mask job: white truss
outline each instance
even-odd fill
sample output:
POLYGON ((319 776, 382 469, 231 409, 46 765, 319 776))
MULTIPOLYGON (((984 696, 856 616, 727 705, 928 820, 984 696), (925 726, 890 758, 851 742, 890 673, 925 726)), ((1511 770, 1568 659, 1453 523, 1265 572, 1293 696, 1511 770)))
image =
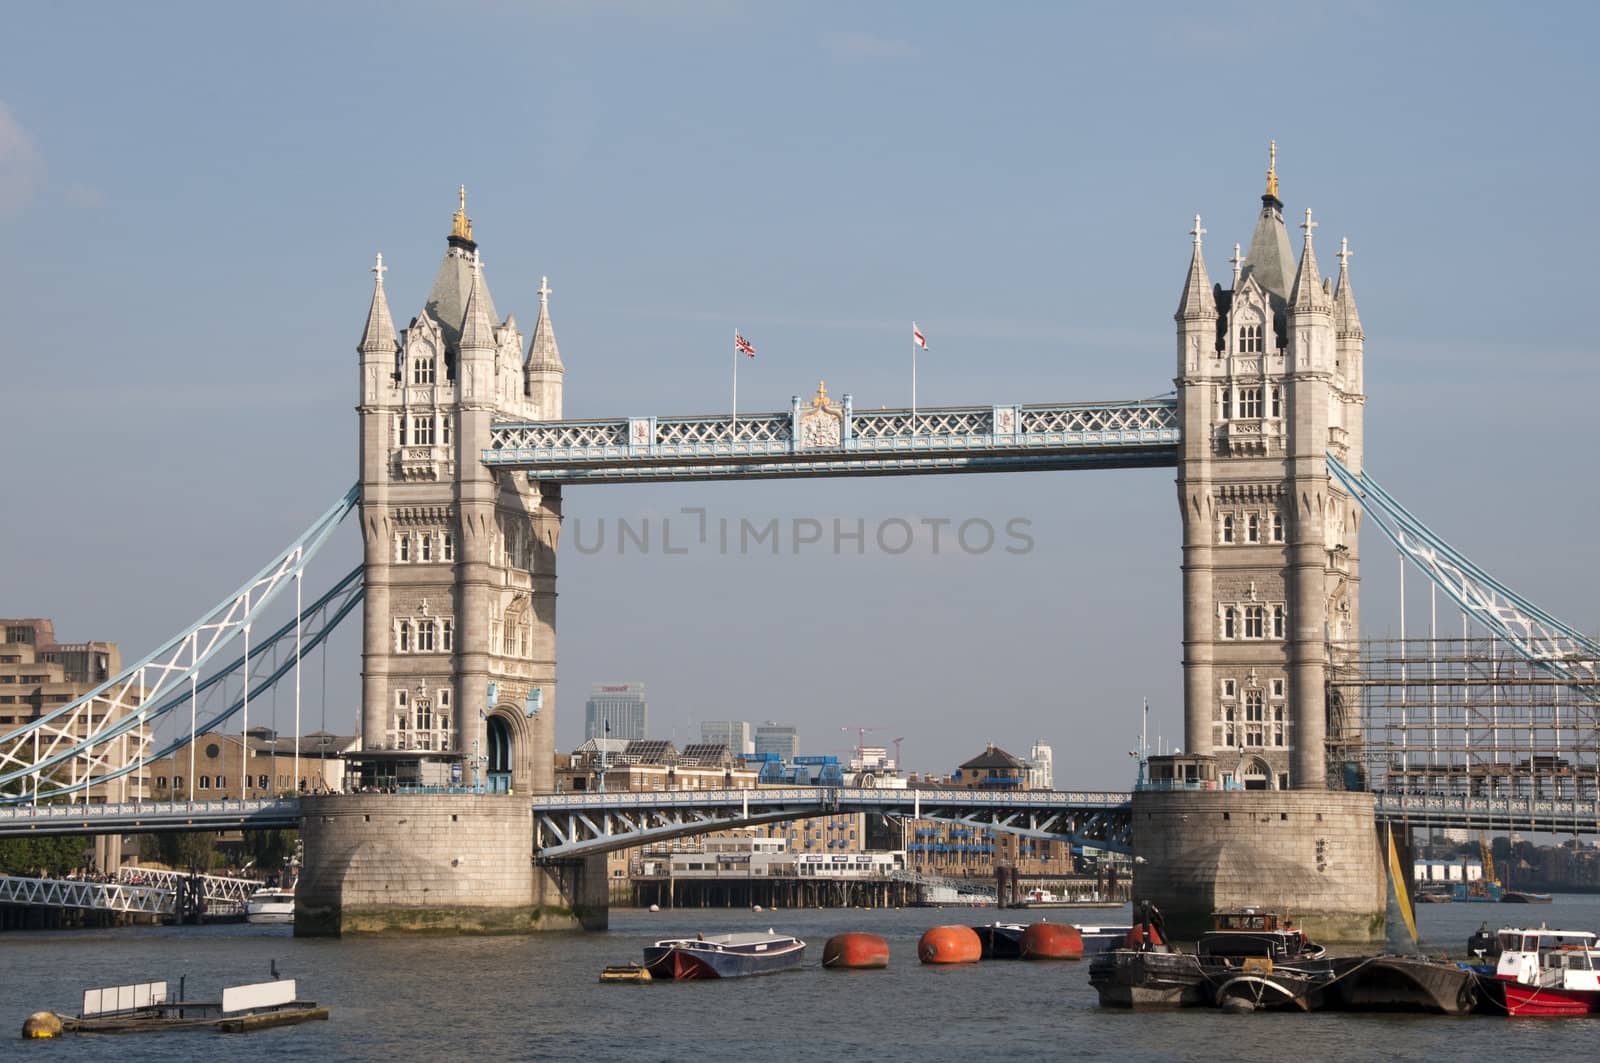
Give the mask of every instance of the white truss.
POLYGON ((154 915, 171 915, 174 909, 175 892, 154 886, 135 886, 120 882, 107 883, 73 880, 27 878, 15 876, 0 876, 0 903, 43 907, 80 909, 154 915))
MULTIPOLYGON (((205 900, 209 903, 222 902, 242 905, 255 892, 265 887, 266 882, 253 879, 206 875, 196 876, 203 887, 205 900)), ((176 893, 180 881, 189 882, 191 875, 175 871, 129 866, 121 869, 118 876, 120 881, 126 884, 147 886, 176 893)))
MULTIPOLYGON (((93 691, 0 736, 0 804, 86 792, 101 786, 97 796, 110 797, 105 785, 135 773, 149 759, 151 706, 201 670, 212 657, 248 629, 280 591, 298 580, 306 565, 342 519, 355 509, 360 494, 354 487, 278 557, 181 634, 93 691)), ((144 796, 122 792, 123 798, 144 796)))
POLYGON ((1443 796, 1382 793, 1376 799, 1376 815, 1379 820, 1404 821, 1416 826, 1504 831, 1543 831, 1578 834, 1600 834, 1600 803, 1593 800, 1569 800, 1527 797, 1492 797, 1443 796))

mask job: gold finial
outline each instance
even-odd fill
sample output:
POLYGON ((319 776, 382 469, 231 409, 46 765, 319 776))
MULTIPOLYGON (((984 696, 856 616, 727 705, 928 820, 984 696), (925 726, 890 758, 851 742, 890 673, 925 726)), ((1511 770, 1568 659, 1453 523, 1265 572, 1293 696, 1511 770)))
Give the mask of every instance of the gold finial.
POLYGON ((1267 179, 1266 194, 1274 198, 1278 198, 1278 190, 1276 170, 1276 149, 1275 140, 1271 140, 1269 148, 1269 167, 1267 173, 1267 179))
POLYGON ((472 224, 465 211, 465 191, 463 183, 459 190, 459 208, 453 217, 452 236, 472 240, 472 224))
POLYGON ((827 408, 831 405, 831 401, 826 392, 824 381, 820 380, 817 395, 812 401, 813 407, 822 408, 827 408))

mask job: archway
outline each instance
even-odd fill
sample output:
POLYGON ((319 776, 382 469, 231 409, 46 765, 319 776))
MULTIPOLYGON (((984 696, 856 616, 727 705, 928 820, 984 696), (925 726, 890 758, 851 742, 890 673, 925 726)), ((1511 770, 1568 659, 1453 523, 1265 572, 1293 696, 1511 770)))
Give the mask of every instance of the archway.
POLYGON ((495 713, 487 719, 487 790, 491 793, 509 793, 512 784, 513 742, 512 730, 504 716, 495 713))
POLYGON ((1267 764, 1259 758, 1250 758, 1241 765, 1240 776, 1240 781, 1245 790, 1265 790, 1271 788, 1271 779, 1270 770, 1267 764))

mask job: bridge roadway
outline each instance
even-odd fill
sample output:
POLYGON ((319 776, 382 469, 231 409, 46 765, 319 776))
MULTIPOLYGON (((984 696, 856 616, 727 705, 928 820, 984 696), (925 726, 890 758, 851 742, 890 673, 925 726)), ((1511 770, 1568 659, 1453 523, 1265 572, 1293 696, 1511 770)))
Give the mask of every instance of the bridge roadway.
MULTIPOLYGON (((1124 792, 1024 791, 1006 793, 945 789, 804 788, 556 794, 529 798, 535 821, 535 841, 540 859, 564 859, 709 831, 839 813, 869 812, 987 827, 1033 837, 1128 851, 1132 827, 1127 818, 1131 794, 1124 792)), ((294 798, 259 798, 240 800, 155 803, 0 806, 0 837, 147 833, 173 831, 290 828, 299 826, 299 801, 294 798)), ((1376 820, 1428 827, 1600 835, 1600 799, 1437 796, 1381 793, 1376 795, 1376 820)))

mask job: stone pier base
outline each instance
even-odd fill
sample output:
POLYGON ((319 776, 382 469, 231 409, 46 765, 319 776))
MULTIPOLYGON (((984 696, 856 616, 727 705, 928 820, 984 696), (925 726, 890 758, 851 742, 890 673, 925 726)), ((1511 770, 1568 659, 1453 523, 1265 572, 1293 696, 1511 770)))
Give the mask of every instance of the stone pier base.
POLYGON ((499 933, 606 928, 608 915, 604 856, 547 869, 532 862, 533 823, 529 806, 513 796, 360 794, 302 798, 304 865, 296 890, 295 934, 305 936, 398 932, 499 933))
POLYGON ((1258 905, 1294 919, 1313 939, 1324 942, 1370 942, 1383 940, 1387 885, 1371 794, 1310 791, 1156 791, 1135 793, 1132 806, 1135 854, 1134 901, 1151 900, 1165 915, 1172 938, 1189 941, 1210 927, 1210 913, 1222 908, 1258 905))

